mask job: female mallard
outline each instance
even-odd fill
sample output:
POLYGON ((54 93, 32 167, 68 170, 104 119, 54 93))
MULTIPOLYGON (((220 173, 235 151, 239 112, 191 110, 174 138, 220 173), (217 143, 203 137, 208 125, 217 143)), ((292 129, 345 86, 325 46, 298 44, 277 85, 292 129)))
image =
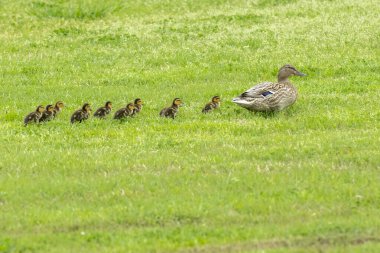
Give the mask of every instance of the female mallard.
POLYGON ((134 108, 134 104, 133 103, 129 103, 125 108, 120 109, 115 113, 114 118, 115 119, 123 119, 129 116, 132 116, 134 108))
POLYGON ((87 103, 85 103, 82 107, 82 108, 74 112, 71 118, 71 122, 72 124, 76 122, 82 123, 81 122, 88 119, 91 111, 91 108, 89 104, 87 103))
POLYGON ((57 115, 58 114, 59 114, 64 106, 64 103, 61 101, 57 101, 59 102, 56 102, 53 112, 53 117, 54 119, 57 115))
POLYGON ((110 101, 108 101, 106 102, 104 107, 101 107, 97 109, 93 116, 96 117, 103 119, 111 112, 112 108, 112 102, 110 101))
POLYGON ((29 122, 39 123, 41 117, 43 112, 44 112, 44 107, 41 105, 39 105, 35 111, 28 114, 24 119, 24 126, 27 126, 29 122))
POLYGON ((215 109, 219 108, 220 104, 220 97, 218 96, 214 96, 211 101, 212 102, 207 103, 203 109, 202 108, 202 113, 206 113, 210 112, 215 109))
POLYGON ((182 100, 179 98, 175 98, 173 101, 171 106, 163 109, 160 112, 160 116, 162 117, 166 117, 174 119, 176 116, 178 112, 178 110, 182 103, 182 100))
POLYGON ((296 101, 297 97, 297 90, 291 83, 287 78, 294 75, 301 76, 306 76, 306 74, 300 72, 291 65, 288 64, 282 67, 281 67, 278 73, 278 82, 276 83, 267 82, 261 83, 251 88, 232 100, 233 102, 242 107, 252 111, 270 112, 275 111, 279 111, 291 105, 296 101))
POLYGON ((40 122, 46 122, 52 120, 54 117, 54 109, 53 105, 47 105, 45 110, 42 114, 41 119, 40 117, 40 122))
POLYGON ((136 98, 134 101, 134 109, 132 115, 133 116, 140 112, 142 110, 143 102, 140 98, 136 98))

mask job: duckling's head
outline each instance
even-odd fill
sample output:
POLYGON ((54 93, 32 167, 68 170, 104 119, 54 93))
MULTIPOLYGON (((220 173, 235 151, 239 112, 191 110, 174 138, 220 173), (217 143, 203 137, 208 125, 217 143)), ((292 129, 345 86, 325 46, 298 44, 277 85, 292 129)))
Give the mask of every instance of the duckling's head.
POLYGON ((43 111, 44 113, 45 108, 43 107, 45 106, 39 105, 36 110, 36 112, 42 113, 43 111))
POLYGON ((220 101, 220 97, 219 96, 215 96, 212 98, 212 102, 215 103, 219 103, 220 101))
POLYGON ((289 64, 287 64, 280 68, 280 69, 278 73, 278 81, 283 81, 287 79, 289 77, 294 75, 299 76, 305 76, 307 75, 299 71, 293 66, 289 64))
POLYGON ((138 105, 142 105, 143 103, 143 102, 140 98, 136 98, 134 101, 134 104, 138 105))
POLYGON ((175 98, 173 101, 173 105, 177 106, 181 106, 182 104, 182 100, 179 98, 175 98))
POLYGON ((105 105, 106 108, 111 109, 112 109, 112 102, 111 101, 107 101, 105 105))
POLYGON ((57 103, 56 101, 55 107, 59 108, 63 108, 64 107, 64 103, 62 101, 58 101, 57 103))
POLYGON ((87 112, 91 112, 91 107, 89 103, 85 103, 82 107, 82 111, 83 110, 87 112))
POLYGON ((46 111, 51 112, 53 112, 54 108, 53 105, 47 105, 46 107, 46 111))
POLYGON ((129 103, 127 106, 128 109, 132 111, 132 109, 133 111, 135 107, 133 103, 129 103))

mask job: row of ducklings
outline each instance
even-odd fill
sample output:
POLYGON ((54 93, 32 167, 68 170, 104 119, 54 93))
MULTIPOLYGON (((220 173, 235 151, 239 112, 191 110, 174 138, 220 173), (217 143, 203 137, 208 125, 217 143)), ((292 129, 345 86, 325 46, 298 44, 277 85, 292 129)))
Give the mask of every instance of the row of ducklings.
MULTIPOLYGON (((53 119, 63 110, 64 104, 62 101, 58 101, 54 106, 50 104, 45 108, 40 104, 35 111, 30 113, 25 117, 24 122, 25 127, 30 123, 34 123, 47 122, 53 119)), ((113 118, 118 120, 124 119, 128 117, 132 117, 138 114, 142 110, 143 102, 140 98, 136 98, 133 103, 128 103, 127 106, 116 111, 113 118)), ((71 117, 70 122, 73 123, 78 122, 80 123, 88 119, 92 110, 89 103, 85 103, 82 108, 74 112, 71 117)), ((175 98, 173 101, 171 106, 162 109, 159 114, 162 117, 170 118, 174 119, 178 112, 179 108, 182 104, 182 100, 179 98, 175 98)), ((112 101, 107 101, 104 106, 97 109, 93 115, 94 117, 103 119, 111 113, 112 107, 112 101)), ((206 104, 204 108, 202 109, 202 113, 208 113, 220 106, 220 96, 214 96, 210 102, 206 104)))

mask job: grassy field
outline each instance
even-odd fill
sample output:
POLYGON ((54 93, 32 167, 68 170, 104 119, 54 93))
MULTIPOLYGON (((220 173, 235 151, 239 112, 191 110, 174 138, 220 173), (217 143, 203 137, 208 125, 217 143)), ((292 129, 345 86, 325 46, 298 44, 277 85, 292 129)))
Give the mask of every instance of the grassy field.
POLYGON ((107 1, 0 0, 0 252, 298 252, 380 252, 380 129, 380 30, 379 5, 371 0, 356 1, 258 0, 249 1, 203 0, 168 1, 164 0, 107 1), (233 104, 230 99, 257 83, 276 80, 277 69, 288 62, 309 76, 291 79, 300 92, 298 102, 287 110, 271 116, 251 113, 233 104), (89 120, 83 124, 69 125, 70 114, 87 101, 96 109, 110 99, 116 110, 139 96, 146 104, 139 116, 122 123, 111 120, 89 120), (56 120, 45 125, 22 127, 23 118, 40 104, 54 103, 62 99, 67 106, 56 120), (159 109, 169 105, 174 97, 181 97, 185 104, 176 120, 158 118, 159 109), (220 110, 208 115, 200 114, 202 107, 214 95, 221 95, 223 102, 220 110))

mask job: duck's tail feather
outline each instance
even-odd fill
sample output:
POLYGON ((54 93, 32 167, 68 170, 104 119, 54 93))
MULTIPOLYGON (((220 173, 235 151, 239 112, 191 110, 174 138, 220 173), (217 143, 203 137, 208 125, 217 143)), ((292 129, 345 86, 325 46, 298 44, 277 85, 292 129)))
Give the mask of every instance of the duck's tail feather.
POLYGON ((241 105, 241 106, 250 104, 250 102, 246 100, 239 96, 234 98, 233 97, 232 102, 236 104, 241 105))

